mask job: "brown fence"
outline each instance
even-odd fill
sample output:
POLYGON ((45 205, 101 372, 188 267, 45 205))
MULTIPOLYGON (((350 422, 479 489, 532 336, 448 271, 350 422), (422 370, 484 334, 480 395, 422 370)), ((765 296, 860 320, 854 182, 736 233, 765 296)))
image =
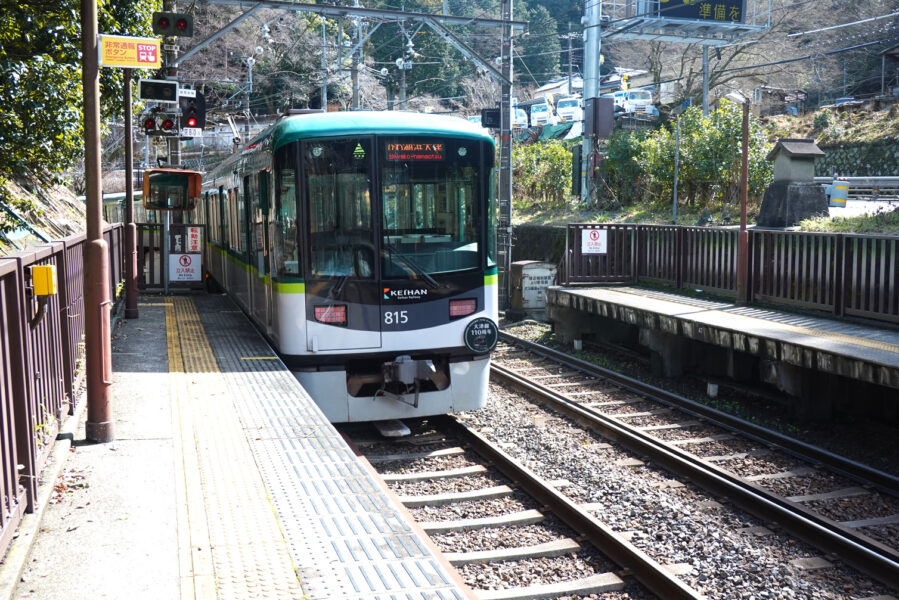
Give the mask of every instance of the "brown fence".
MULTIPOLYGON (((828 311, 838 316, 851 315, 899 323, 899 237, 852 234, 830 234, 750 229, 748 282, 749 300, 828 311)), ((686 287, 735 296, 737 288, 737 259, 738 231, 734 228, 718 228, 642 225, 571 224, 568 228, 565 254, 560 271, 560 283, 655 282, 680 288, 686 287), (582 251, 584 235, 601 230, 607 230, 605 253, 587 254, 582 251)))
POLYGON ((563 272, 567 274, 569 282, 616 282, 631 281, 634 276, 634 247, 636 227, 632 225, 607 225, 569 224, 563 268, 563 272), (591 231, 605 232, 608 251, 601 254, 587 254, 582 252, 581 235, 589 236, 591 231))
MULTIPOLYGON (((84 353, 83 250, 85 238, 83 234, 0 259, 0 325, 2 337, 0 348, 0 557, 4 554, 23 514, 34 509, 37 478, 48 456, 64 413, 73 414, 82 371, 84 353), (57 271, 58 293, 49 297, 42 312, 31 292, 31 267, 36 265, 54 265, 57 271)), ((123 273, 122 225, 107 226, 103 234, 109 250, 111 288, 115 294, 123 273)))

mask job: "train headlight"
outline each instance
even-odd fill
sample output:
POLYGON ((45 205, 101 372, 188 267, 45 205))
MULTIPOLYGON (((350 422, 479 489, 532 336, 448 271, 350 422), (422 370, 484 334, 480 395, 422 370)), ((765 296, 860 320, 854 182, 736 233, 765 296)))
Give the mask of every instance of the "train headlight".
POLYGON ((463 317, 474 313, 477 309, 477 300, 473 298, 469 299, 464 299, 450 300, 449 307, 449 318, 454 318, 463 317))
POLYGON ((327 324, 341 326, 347 326, 347 309, 346 305, 324 305, 314 307, 314 317, 316 321, 327 324))

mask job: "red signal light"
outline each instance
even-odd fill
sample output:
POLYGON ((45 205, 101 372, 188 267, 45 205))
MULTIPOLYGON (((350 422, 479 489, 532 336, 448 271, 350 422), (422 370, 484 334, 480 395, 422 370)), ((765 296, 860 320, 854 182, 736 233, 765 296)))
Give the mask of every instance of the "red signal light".
POLYGON ((194 128, 196 127, 198 122, 196 117, 190 116, 187 120, 186 125, 187 127, 194 128))
POLYGON ((151 118, 146 118, 143 123, 144 129, 147 131, 151 131, 155 130, 156 126, 156 124, 155 119, 151 118))
POLYGON ((168 18, 166 17, 160 17, 158 20, 158 24, 159 28, 164 29, 168 29, 170 26, 170 22, 168 18))
POLYGON ((183 18, 179 18, 176 22, 176 28, 180 31, 186 31, 188 28, 188 23, 187 19, 183 18))
POLYGON ((162 121, 161 126, 162 130, 173 130, 175 125, 173 120, 169 118, 167 118, 162 121))

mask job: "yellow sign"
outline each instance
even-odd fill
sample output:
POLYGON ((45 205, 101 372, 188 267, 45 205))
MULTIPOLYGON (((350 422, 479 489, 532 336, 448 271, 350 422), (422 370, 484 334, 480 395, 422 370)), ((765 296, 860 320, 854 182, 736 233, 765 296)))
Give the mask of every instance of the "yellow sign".
POLYGON ((100 34, 99 39, 99 61, 101 66, 107 67, 130 68, 159 68, 161 64, 160 40, 155 38, 143 38, 100 34))

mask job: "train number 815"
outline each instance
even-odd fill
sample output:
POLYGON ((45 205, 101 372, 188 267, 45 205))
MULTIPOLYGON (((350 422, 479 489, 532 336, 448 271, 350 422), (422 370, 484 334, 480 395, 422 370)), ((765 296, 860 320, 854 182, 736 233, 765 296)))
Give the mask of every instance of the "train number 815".
POLYGON ((408 323, 408 311, 403 310, 401 311, 386 311, 384 314, 384 322, 386 325, 403 324, 408 323))

